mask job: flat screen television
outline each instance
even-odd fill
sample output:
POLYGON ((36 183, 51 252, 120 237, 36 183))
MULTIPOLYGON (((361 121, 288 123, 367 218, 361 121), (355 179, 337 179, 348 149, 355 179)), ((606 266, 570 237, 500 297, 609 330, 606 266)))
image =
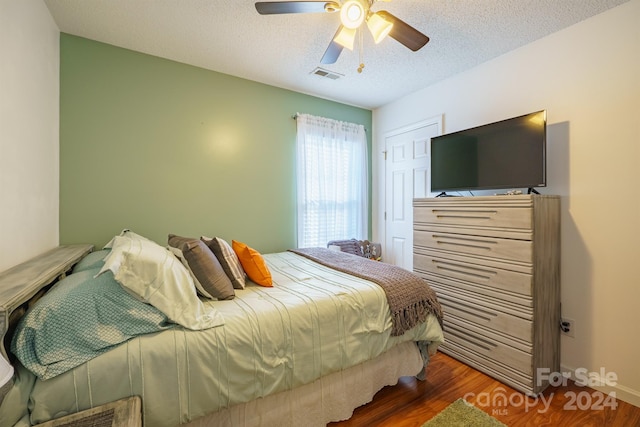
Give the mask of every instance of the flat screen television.
POLYGON ((532 189, 546 186, 546 109, 521 116, 431 138, 431 164, 430 175, 432 192, 461 191, 469 191, 485 189, 508 189, 525 188, 532 189))

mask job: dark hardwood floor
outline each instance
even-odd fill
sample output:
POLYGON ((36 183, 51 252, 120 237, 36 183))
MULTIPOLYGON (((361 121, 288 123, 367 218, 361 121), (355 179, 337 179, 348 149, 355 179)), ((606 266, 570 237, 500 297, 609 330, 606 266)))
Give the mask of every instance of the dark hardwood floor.
POLYGON ((397 385, 386 387, 376 394, 372 402, 355 410, 351 420, 329 424, 333 427, 368 426, 419 427, 457 399, 466 396, 466 400, 511 427, 540 426, 555 426, 570 427, 577 426, 640 427, 640 409, 623 401, 613 399, 593 389, 576 385, 570 380, 566 386, 548 387, 542 395, 536 399, 528 397, 482 373, 440 352, 430 360, 426 381, 418 381, 412 377, 403 377, 397 385))

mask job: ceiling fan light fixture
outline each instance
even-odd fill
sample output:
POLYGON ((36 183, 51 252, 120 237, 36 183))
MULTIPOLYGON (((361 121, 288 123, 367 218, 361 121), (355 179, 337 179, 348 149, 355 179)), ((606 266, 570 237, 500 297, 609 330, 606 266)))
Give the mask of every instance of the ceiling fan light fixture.
POLYGON ((389 33, 393 27, 393 23, 389 22, 382 17, 376 13, 371 13, 367 19, 367 25, 371 33, 376 44, 381 42, 389 33))
POLYGON ((363 5, 360 1, 356 0, 347 0, 342 6, 340 10, 340 18, 343 26, 350 29, 356 29, 362 24, 365 19, 365 9, 363 5))
POLYGON ((334 41, 344 47, 352 51, 354 47, 355 36, 356 37, 356 28, 348 28, 342 25, 342 27, 335 37, 334 41))

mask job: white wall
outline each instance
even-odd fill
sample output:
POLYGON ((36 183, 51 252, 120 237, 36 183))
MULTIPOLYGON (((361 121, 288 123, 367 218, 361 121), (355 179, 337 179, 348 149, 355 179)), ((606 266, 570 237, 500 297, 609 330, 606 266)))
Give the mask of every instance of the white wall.
MULTIPOLYGON (((637 339, 640 322, 640 223, 640 8, 640 0, 632 0, 627 3, 392 103, 374 111, 374 176, 384 177, 380 162, 386 132, 443 113, 445 133, 543 109, 548 111, 548 186, 542 193, 562 195, 562 314, 575 320, 575 338, 562 337, 561 363, 564 369, 585 368, 589 371, 599 371, 601 367, 618 375, 616 391, 618 397, 640 406, 640 343, 637 339)), ((379 240, 383 234, 381 216, 383 200, 379 196, 374 201, 374 240, 379 240)), ((375 182, 374 194, 380 195, 381 183, 375 182)))
POLYGON ((1 271, 58 245, 59 168, 59 31, 42 0, 0 0, 0 237, 0 271, 1 271))

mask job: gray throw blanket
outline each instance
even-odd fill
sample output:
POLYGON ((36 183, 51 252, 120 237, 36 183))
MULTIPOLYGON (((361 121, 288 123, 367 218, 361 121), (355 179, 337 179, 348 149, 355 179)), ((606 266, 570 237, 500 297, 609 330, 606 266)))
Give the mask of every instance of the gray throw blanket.
POLYGON ((424 280, 415 274, 395 265, 388 264, 353 255, 322 248, 289 249, 292 252, 339 271, 376 283, 384 289, 390 308, 393 326, 391 335, 398 336, 402 334, 426 319, 429 313, 434 314, 442 327, 442 309, 437 299, 436 294, 424 280))

